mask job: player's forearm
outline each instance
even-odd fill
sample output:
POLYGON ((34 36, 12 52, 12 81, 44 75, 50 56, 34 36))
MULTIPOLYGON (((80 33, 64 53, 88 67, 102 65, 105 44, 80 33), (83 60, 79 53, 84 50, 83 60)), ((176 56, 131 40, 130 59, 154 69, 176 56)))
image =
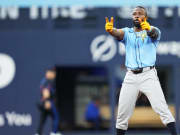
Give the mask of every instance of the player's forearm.
POLYGON ((151 31, 147 32, 148 36, 152 38, 150 39, 156 40, 158 38, 159 34, 158 30, 155 28, 153 27, 152 26, 151 31))
POLYGON ((118 39, 116 40, 122 40, 124 35, 123 31, 120 29, 113 28, 112 32, 109 32, 110 34, 116 38, 118 39))
POLYGON ((119 29, 114 28, 113 27, 112 32, 110 32, 111 35, 115 37, 121 36, 120 35, 120 31, 117 30, 119 29))
POLYGON ((110 22, 106 16, 105 20, 106 18, 105 30, 110 33, 110 34, 116 38, 118 39, 116 40, 122 40, 124 36, 124 34, 123 30, 114 28, 114 19, 112 16, 110 22))

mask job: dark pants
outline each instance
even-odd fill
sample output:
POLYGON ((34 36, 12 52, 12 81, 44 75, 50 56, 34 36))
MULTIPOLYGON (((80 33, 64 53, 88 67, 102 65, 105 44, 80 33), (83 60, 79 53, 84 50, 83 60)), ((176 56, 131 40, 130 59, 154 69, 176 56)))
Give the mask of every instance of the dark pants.
POLYGON ((46 110, 45 108, 41 107, 40 108, 40 119, 38 127, 37 132, 39 135, 42 135, 43 128, 47 118, 49 116, 52 118, 53 122, 52 128, 52 132, 56 133, 58 131, 59 121, 59 115, 56 108, 54 104, 52 104, 52 106, 50 110, 46 110))

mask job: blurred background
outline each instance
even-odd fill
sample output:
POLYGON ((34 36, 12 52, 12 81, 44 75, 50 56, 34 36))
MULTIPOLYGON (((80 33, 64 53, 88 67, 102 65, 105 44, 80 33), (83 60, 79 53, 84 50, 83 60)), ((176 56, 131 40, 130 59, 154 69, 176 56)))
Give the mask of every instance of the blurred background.
MULTIPOLYGON (((157 49, 157 59, 156 66, 163 91, 171 111, 176 118, 179 132, 180 116, 180 80, 179 82, 180 73, 180 5, 178 0, 171 1, 163 0, 158 1, 150 0, 133 1, 113 0, 109 1, 97 0, 76 0, 32 1, 34 0, 24 1, 14 0, 13 2, 0 0, 0 5, 0 129, 0 134, 7 135, 31 135, 35 134, 39 119, 38 111, 36 104, 40 98, 40 82, 48 68, 54 66, 56 67, 56 84, 57 108, 60 115, 60 120, 59 129, 65 135, 110 135, 115 134, 115 125, 118 96, 126 70, 124 66, 125 58, 125 52, 124 45, 116 40, 105 32, 104 28, 105 22, 105 17, 109 17, 114 16, 115 28, 132 27, 131 12, 134 6, 141 5, 147 7, 150 24, 156 26, 161 30, 162 34, 160 43, 157 49), (96 103, 100 114, 100 121, 96 127, 86 119, 87 108, 90 103, 96 103)), ((152 110, 146 97, 143 94, 137 101, 134 113, 129 123, 129 128, 128 135, 164 135, 169 134, 161 122, 158 115, 152 110)), ((48 135, 51 130, 51 121, 49 118, 44 129, 44 135, 48 135)))

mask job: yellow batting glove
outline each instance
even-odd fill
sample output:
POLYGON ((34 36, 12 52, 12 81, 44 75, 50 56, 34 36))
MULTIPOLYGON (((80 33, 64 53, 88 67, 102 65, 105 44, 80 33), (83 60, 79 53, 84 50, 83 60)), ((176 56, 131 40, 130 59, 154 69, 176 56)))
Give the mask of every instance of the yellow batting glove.
POLYGON ((114 19, 112 16, 111 19, 110 23, 107 17, 104 19, 106 20, 105 29, 106 31, 111 33, 113 31, 113 27, 114 19))
POLYGON ((150 31, 151 30, 151 26, 150 25, 146 20, 146 17, 142 23, 140 19, 140 23, 142 30, 150 31))

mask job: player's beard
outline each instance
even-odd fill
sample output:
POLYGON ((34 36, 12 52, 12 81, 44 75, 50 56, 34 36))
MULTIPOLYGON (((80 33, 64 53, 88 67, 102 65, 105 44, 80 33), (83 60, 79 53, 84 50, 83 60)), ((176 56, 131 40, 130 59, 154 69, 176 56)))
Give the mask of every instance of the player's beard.
POLYGON ((139 20, 138 22, 135 20, 133 20, 133 24, 136 28, 140 29, 141 27, 140 22, 139 24, 139 20))

